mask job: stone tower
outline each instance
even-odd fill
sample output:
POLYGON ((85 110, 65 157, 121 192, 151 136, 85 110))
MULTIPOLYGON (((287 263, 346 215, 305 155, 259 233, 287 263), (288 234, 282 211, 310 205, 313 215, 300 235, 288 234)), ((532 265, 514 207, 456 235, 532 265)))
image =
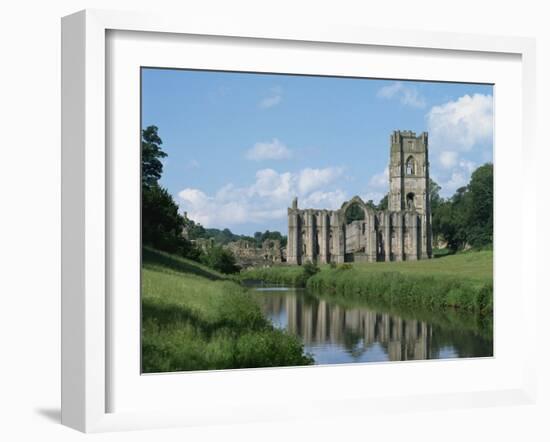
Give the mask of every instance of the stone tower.
POLYGON ((389 170, 390 189, 388 205, 389 211, 415 210, 420 213, 425 214, 429 206, 429 191, 428 134, 425 132, 418 137, 412 131, 395 131, 391 136, 391 146, 389 170))
POLYGON ((416 211, 422 218, 422 259, 431 256, 431 219, 429 187, 428 134, 424 131, 418 138, 413 131, 394 131, 391 138, 389 173, 390 188, 387 208, 391 211, 416 211))

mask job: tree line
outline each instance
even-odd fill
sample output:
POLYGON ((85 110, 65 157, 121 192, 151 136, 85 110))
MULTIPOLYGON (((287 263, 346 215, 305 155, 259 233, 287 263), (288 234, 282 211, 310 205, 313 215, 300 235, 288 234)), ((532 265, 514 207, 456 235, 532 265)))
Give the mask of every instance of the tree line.
POLYGON ((261 247, 265 240, 279 240, 282 247, 286 246, 287 240, 287 236, 280 233, 281 232, 267 230, 263 232, 258 231, 252 236, 233 233, 230 229, 206 228, 190 219, 186 219, 185 222, 188 238, 192 240, 201 239, 211 239, 217 244, 225 245, 231 242, 242 240, 246 241, 257 247, 261 247))
POLYGON ((440 186, 432 181, 431 186, 432 228, 434 240, 442 243, 452 252, 468 248, 480 249, 485 248, 491 248, 493 243, 493 164, 487 163, 477 168, 473 173, 468 185, 461 187, 448 199, 439 197, 440 186))

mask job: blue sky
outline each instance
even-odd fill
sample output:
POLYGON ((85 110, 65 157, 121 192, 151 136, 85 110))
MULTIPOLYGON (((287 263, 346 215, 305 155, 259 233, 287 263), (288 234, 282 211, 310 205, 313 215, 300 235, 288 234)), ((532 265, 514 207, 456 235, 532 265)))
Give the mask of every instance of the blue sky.
POLYGON ((286 234, 286 210, 294 196, 298 196, 300 208, 336 208, 355 195, 378 202, 388 190, 387 165, 389 157, 389 137, 393 130, 429 131, 431 175, 442 187, 443 196, 451 196, 457 188, 468 183, 472 170, 486 162, 493 160, 493 86, 485 85, 262 74, 176 70, 147 68, 142 70, 142 126, 157 125, 167 154, 161 184, 167 188, 183 211, 206 227, 229 228, 236 233, 251 234, 256 231, 279 230, 286 234))

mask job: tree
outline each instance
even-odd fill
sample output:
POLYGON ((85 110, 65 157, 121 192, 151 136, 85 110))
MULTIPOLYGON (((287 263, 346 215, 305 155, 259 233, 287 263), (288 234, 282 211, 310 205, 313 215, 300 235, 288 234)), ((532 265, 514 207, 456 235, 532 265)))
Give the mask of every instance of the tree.
POLYGON ((468 186, 469 198, 468 210, 466 215, 469 228, 467 234, 468 243, 474 247, 481 247, 492 244, 493 236, 493 164, 485 164, 474 171, 468 186))
POLYGON ((432 233, 434 241, 437 243, 442 236, 441 214, 438 213, 438 209, 443 202, 442 198, 440 197, 439 192, 441 188, 434 180, 430 178, 429 188, 429 192, 430 204, 432 216, 432 233))
POLYGON ((454 251, 459 250, 468 246, 478 248, 492 245, 493 237, 493 164, 486 164, 481 166, 473 172, 469 184, 456 190, 455 194, 446 201, 438 196, 439 187, 435 182, 431 183, 432 213, 432 228, 435 239, 441 238, 447 243, 447 247, 454 251))
POLYGON ((261 247, 264 241, 269 240, 276 240, 280 241, 280 246, 285 247, 287 243, 287 236, 282 234, 278 231, 271 231, 267 230, 264 232, 254 232, 254 238, 257 247, 261 247))
POLYGON ((442 188, 432 179, 430 177, 429 187, 430 201, 432 212, 433 213, 438 208, 442 201, 442 199, 439 194, 442 188))
POLYGON ((354 203, 348 208, 345 214, 346 221, 347 225, 354 221, 360 220, 364 220, 365 218, 365 213, 364 211, 358 204, 354 203))
POLYGON ((371 198, 370 200, 369 200, 364 204, 368 207, 374 210, 377 210, 377 206, 376 205, 371 198))
POLYGON ((240 271, 240 267, 236 264, 236 260, 232 252, 218 245, 215 245, 206 249, 201 256, 201 261, 209 267, 226 274, 236 273, 240 271))
POLYGON ((159 185, 158 181, 162 174, 162 164, 160 160, 168 155, 161 148, 162 141, 158 134, 158 127, 150 126, 142 131, 142 153, 141 157, 142 179, 142 243, 170 253, 176 253, 194 259, 198 259, 198 251, 191 243, 182 236, 182 231, 185 223, 183 217, 179 214, 177 205, 168 191, 159 185))
POLYGON ((141 156, 142 178, 142 186, 146 187, 150 187, 158 184, 158 181, 161 177, 163 170, 163 166, 160 160, 168 155, 161 150, 162 141, 158 134, 158 127, 153 125, 142 130, 142 151, 141 156))
POLYGON ((386 194, 380 201, 378 205, 378 209, 381 210, 387 210, 388 208, 388 194, 386 194))
POLYGON ((182 236, 183 218, 178 212, 178 207, 167 190, 157 185, 153 185, 142 192, 142 242, 160 250, 171 252, 182 252, 186 247, 185 240, 182 236))
POLYGON ((184 224, 187 229, 188 237, 190 239, 208 238, 207 237, 206 230, 200 223, 196 223, 192 220, 187 218, 188 219, 184 219, 184 224))

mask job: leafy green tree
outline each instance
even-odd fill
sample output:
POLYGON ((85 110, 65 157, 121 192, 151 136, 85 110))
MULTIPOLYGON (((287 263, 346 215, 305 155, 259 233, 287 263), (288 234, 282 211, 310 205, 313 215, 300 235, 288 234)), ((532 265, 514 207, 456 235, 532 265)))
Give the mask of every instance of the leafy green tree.
POLYGON ((346 221, 347 225, 354 221, 360 220, 364 220, 365 219, 365 215, 364 211, 359 205, 354 203, 347 210, 345 214, 346 221))
POLYGON ((484 164, 474 171, 469 184, 458 189, 452 197, 446 200, 433 193, 439 191, 437 184, 433 183, 431 187, 432 201, 432 228, 435 240, 439 238, 445 241, 449 249, 456 251, 469 246, 476 248, 491 246, 493 239, 493 164, 484 164))
POLYGON ((192 220, 188 218, 184 220, 185 226, 187 229, 189 239, 193 240, 196 239, 203 238, 207 238, 206 230, 200 223, 196 223, 192 220))
POLYGON ((455 209, 451 201, 444 201, 439 206, 433 215, 432 222, 432 228, 433 236, 435 241, 443 240, 447 244, 447 248, 455 252, 462 244, 458 239, 459 238, 458 231, 460 227, 457 223, 454 215, 455 209))
POLYGON ((442 230, 441 217, 443 215, 438 213, 438 209, 441 205, 443 203, 443 199, 440 197, 439 192, 441 188, 434 180, 430 178, 429 191, 430 197, 430 201, 432 217, 432 233, 434 242, 438 242, 442 237, 442 230))
POLYGON ((181 251, 185 248, 184 239, 181 235, 183 226, 183 219, 178 212, 178 207, 167 190, 157 185, 153 185, 142 192, 142 240, 144 244, 150 245, 157 249, 173 253, 181 251))
POLYGON ((474 171, 468 186, 469 200, 468 209, 466 215, 466 221, 468 226, 467 239, 469 244, 474 247, 483 247, 492 244, 493 238, 493 164, 485 164, 474 171))
POLYGON ((163 167, 161 159, 166 157, 168 155, 161 149, 162 141, 158 134, 158 127, 153 125, 142 130, 142 151, 141 156, 142 178, 142 185, 145 187, 150 187, 158 184, 158 181, 162 175, 163 167))
POLYGON ((380 201, 378 205, 378 209, 381 210, 387 210, 388 208, 388 194, 386 194, 380 201))
POLYGON ((364 204, 368 207, 374 210, 377 210, 377 206, 373 201, 371 198, 370 200, 369 200, 364 204))
POLYGON ((430 177, 429 189, 430 197, 430 201, 432 212, 433 213, 438 208, 442 201, 442 199, 439 194, 442 188, 432 179, 430 177))
POLYGON ((264 232, 254 232, 254 240, 257 247, 261 247, 264 241, 269 240, 279 240, 282 247, 286 246, 287 242, 287 236, 282 234, 278 231, 271 231, 267 230, 264 232))
POLYGON ((158 134, 158 127, 150 126, 142 131, 142 153, 141 157, 142 179, 142 243, 166 252, 175 253, 194 259, 198 259, 199 252, 191 243, 182 236, 182 232, 185 222, 183 217, 179 214, 177 205, 168 191, 159 185, 158 181, 162 174, 162 162, 159 160, 168 156, 161 148, 162 141, 158 134))
POLYGON ((303 270, 306 277, 307 278, 308 278, 314 275, 320 271, 320 269, 317 264, 311 261, 307 261, 303 266, 303 270))
POLYGON ((208 248, 201 254, 201 261, 209 267, 226 274, 236 273, 240 271, 240 267, 236 264, 236 260, 233 253, 219 245, 215 245, 208 248))

